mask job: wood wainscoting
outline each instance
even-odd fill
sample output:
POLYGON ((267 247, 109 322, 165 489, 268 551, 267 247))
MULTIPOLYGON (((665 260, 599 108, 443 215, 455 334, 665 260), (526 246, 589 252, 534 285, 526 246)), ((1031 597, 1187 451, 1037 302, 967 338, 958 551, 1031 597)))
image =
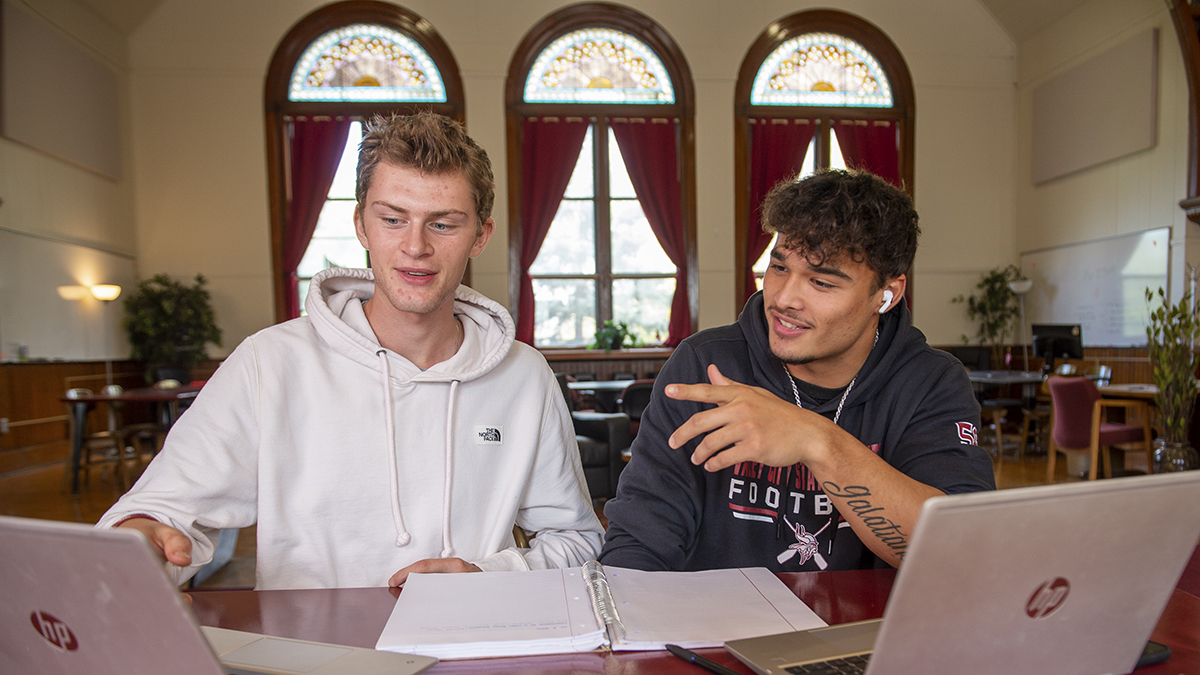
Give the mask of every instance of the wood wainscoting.
POLYGON ((635 348, 616 350, 607 353, 601 350, 575 349, 540 349, 554 372, 577 376, 581 374, 593 376, 597 380, 614 380, 614 375, 632 373, 636 379, 648 379, 654 377, 661 369, 673 352, 672 348, 635 348))
MULTIPOLYGON (((1085 347, 1083 360, 1057 360, 1056 364, 1069 363, 1075 365, 1079 373, 1083 374, 1098 366, 1109 366, 1112 370, 1112 384, 1152 383, 1152 372, 1146 347, 1085 347)), ((996 369, 1019 370, 1025 368, 1021 348, 1017 346, 1011 349, 1011 361, 1006 368, 1003 364, 992 366, 996 369)), ((1030 346, 1029 371, 1039 371, 1043 365, 1043 359, 1034 357, 1030 346)), ((962 345, 934 345, 935 348, 947 351, 962 345)))
MULTIPOLYGON (((0 433, 0 475, 65 461, 69 450, 69 420, 66 405, 60 400, 69 388, 86 388, 98 392, 108 383, 107 364, 102 361, 32 361, 0 364, 0 419, 6 419, 7 433, 0 433)), ((112 361, 112 382, 128 389, 145 386, 144 364, 132 361, 112 361)), ((143 410, 132 404, 125 414, 127 422, 151 421, 153 410, 148 404, 143 410)), ((89 414, 89 423, 93 429, 107 428, 107 417, 102 405, 89 414)))

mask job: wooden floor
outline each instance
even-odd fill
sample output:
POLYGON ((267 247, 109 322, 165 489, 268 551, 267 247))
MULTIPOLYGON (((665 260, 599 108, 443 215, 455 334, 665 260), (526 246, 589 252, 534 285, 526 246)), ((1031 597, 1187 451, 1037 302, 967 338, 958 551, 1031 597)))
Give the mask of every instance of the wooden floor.
MULTIPOLYGON (((103 475, 100 469, 93 469, 88 483, 77 497, 71 497, 64 488, 62 465, 11 473, 0 477, 0 514, 7 515, 94 524, 121 495, 110 476, 103 475)), ((254 583, 255 527, 241 531, 234 559, 201 586, 215 588, 251 588, 254 583)), ((1017 460, 1015 446, 1006 447, 1004 463, 997 470, 997 486, 1001 489, 1045 484, 1047 462, 1044 455, 1017 460)), ((1067 463, 1061 456, 1056 465, 1055 482, 1072 482, 1082 478, 1067 475, 1067 463)), ((1130 458, 1136 462, 1136 453, 1130 453, 1130 458)))

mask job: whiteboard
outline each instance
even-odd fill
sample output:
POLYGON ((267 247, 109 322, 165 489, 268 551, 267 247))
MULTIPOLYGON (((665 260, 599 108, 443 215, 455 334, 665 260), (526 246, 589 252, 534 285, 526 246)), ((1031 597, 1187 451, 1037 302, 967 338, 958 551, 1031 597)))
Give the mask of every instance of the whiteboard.
POLYGON ((1149 307, 1145 299, 1145 289, 1168 288, 1170 227, 1021 253, 1020 264, 1023 274, 1033 281, 1032 289, 1025 294, 1025 329, 1034 323, 1064 323, 1081 325, 1083 345, 1088 346, 1140 346, 1146 344, 1145 329, 1149 319, 1149 307))

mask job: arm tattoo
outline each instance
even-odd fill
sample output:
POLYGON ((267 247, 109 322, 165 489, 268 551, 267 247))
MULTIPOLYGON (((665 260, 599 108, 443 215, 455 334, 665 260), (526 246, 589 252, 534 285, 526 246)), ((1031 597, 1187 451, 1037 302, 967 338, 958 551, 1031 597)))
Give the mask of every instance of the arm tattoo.
POLYGON ((846 504, 852 511, 872 532, 879 540, 887 546, 902 560, 905 556, 908 543, 908 535, 894 522, 883 514, 884 509, 872 503, 870 490, 865 486, 847 486, 843 488, 831 482, 823 482, 822 487, 826 494, 846 500, 846 504))

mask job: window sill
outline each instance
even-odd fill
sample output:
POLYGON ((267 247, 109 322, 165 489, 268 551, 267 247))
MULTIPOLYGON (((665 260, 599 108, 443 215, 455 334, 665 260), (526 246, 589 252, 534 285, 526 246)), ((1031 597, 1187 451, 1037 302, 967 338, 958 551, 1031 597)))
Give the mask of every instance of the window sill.
POLYGON ((665 359, 670 357, 674 350, 667 347, 637 347, 615 350, 607 353, 599 349, 573 348, 537 348, 548 361, 620 360, 665 359))

